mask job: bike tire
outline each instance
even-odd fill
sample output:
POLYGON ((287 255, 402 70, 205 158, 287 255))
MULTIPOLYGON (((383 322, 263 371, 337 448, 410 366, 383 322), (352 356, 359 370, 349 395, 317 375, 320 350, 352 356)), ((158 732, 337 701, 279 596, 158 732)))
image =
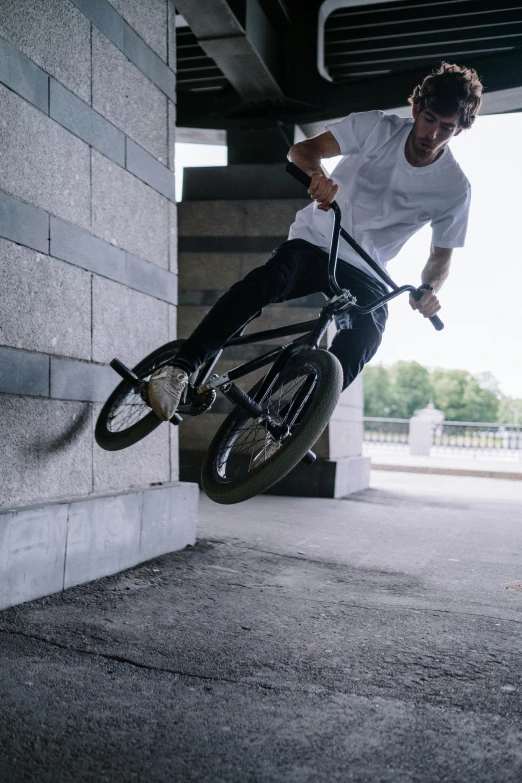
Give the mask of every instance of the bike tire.
MULTIPOLYGON (((156 429, 162 422, 150 408, 134 391, 130 382, 123 380, 114 390, 104 405, 98 417, 95 428, 95 440, 100 447, 108 451, 116 451, 124 449, 137 443, 156 429), (114 424, 118 412, 122 413, 124 406, 137 408, 129 426, 114 430, 114 424), (129 396, 131 402, 125 403, 129 396), (133 404, 133 395, 136 400, 133 404)), ((134 367, 133 371, 140 379, 144 380, 155 370, 170 363, 180 350, 183 340, 176 340, 162 346, 147 356, 134 367)))
MULTIPOLYGON (((255 427, 259 427, 260 437, 266 437, 266 429, 251 419, 237 406, 225 420, 213 438, 202 466, 202 488, 210 499, 220 504, 232 504, 244 501, 265 491, 275 484, 295 467, 323 432, 335 408, 342 389, 343 377, 341 366, 337 358, 327 351, 317 349, 303 351, 291 359, 283 369, 273 388, 276 394, 290 382, 284 378, 316 378, 311 392, 304 402, 294 429, 282 444, 277 452, 252 469, 246 467, 250 445, 248 432, 252 432, 252 454, 255 449, 256 440, 255 427), (247 433, 244 443, 246 443, 241 476, 234 476, 232 467, 227 477, 228 463, 232 463, 234 445, 239 442, 243 432, 247 433)), ((302 393, 302 385, 286 405, 302 393)), ((244 455, 235 455, 239 459, 244 455)))

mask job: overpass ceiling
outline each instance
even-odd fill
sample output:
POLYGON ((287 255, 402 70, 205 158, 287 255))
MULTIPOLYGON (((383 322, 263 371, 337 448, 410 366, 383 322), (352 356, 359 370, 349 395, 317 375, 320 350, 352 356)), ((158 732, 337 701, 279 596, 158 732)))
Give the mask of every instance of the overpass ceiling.
POLYGON ((483 81, 486 92, 496 93, 495 111, 502 110, 502 90, 511 96, 505 110, 522 109, 522 3, 518 0, 438 0, 387 0, 376 3, 367 0, 177 0, 178 126, 225 128, 273 123, 275 119, 297 124, 318 122, 359 110, 403 106, 412 87, 443 60, 475 67, 483 81))

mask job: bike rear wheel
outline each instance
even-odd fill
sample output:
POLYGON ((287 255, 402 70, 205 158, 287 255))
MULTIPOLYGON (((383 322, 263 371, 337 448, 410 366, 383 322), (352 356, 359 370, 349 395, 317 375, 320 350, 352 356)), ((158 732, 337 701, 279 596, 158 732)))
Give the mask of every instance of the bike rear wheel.
MULTIPOLYGON (((130 382, 123 380, 116 388, 105 403, 99 415, 95 429, 95 438, 98 445, 105 450, 112 451, 122 450, 138 442, 156 429, 162 422, 134 388, 130 382)), ((184 341, 178 340, 166 344, 147 356, 132 369, 140 380, 147 381, 153 371, 171 363, 179 351, 184 341)))
MULTIPOLYGON (((324 350, 306 350, 290 359, 276 379, 262 403, 273 425, 284 431, 278 439, 269 434, 265 425, 266 419, 254 420, 237 407, 227 417, 212 440, 202 467, 202 486, 207 495, 216 502, 226 504, 241 502, 267 490, 295 467, 323 432, 335 408, 342 389, 342 368, 336 357, 324 350)), ((250 394, 255 394, 256 385, 250 394)))

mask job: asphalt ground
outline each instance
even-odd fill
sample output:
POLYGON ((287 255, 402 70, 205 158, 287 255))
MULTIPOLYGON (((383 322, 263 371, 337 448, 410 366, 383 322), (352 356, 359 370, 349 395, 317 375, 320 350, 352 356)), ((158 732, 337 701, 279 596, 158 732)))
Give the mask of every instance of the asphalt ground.
POLYGON ((139 781, 227 783, 322 783, 347 782, 506 783, 522 781, 522 482, 374 472, 371 489, 339 501, 265 496, 230 508, 201 499, 199 540, 195 547, 160 558, 123 573, 0 613, 0 781, 7 782, 94 783, 139 781))

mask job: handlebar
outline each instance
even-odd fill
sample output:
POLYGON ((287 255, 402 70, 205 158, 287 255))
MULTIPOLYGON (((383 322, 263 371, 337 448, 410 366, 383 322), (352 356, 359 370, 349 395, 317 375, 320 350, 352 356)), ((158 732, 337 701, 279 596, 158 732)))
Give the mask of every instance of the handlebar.
MULTIPOLYGON (((340 295, 344 292, 337 283, 336 272, 338 253, 339 237, 341 236, 384 282, 394 290, 394 294, 386 297, 385 302, 408 290, 417 302, 423 296, 423 291, 411 286, 404 286, 400 288, 391 278, 341 226, 341 211, 337 202, 333 201, 331 205, 334 215, 334 223, 330 250, 328 270, 329 282, 334 293, 340 295)), ((311 183, 311 177, 293 163, 286 163, 286 171, 308 189, 311 183)), ((444 324, 439 317, 435 315, 429 318, 435 329, 439 332, 444 328, 444 324)), ((359 312, 363 312, 365 308, 357 308, 359 312)))

